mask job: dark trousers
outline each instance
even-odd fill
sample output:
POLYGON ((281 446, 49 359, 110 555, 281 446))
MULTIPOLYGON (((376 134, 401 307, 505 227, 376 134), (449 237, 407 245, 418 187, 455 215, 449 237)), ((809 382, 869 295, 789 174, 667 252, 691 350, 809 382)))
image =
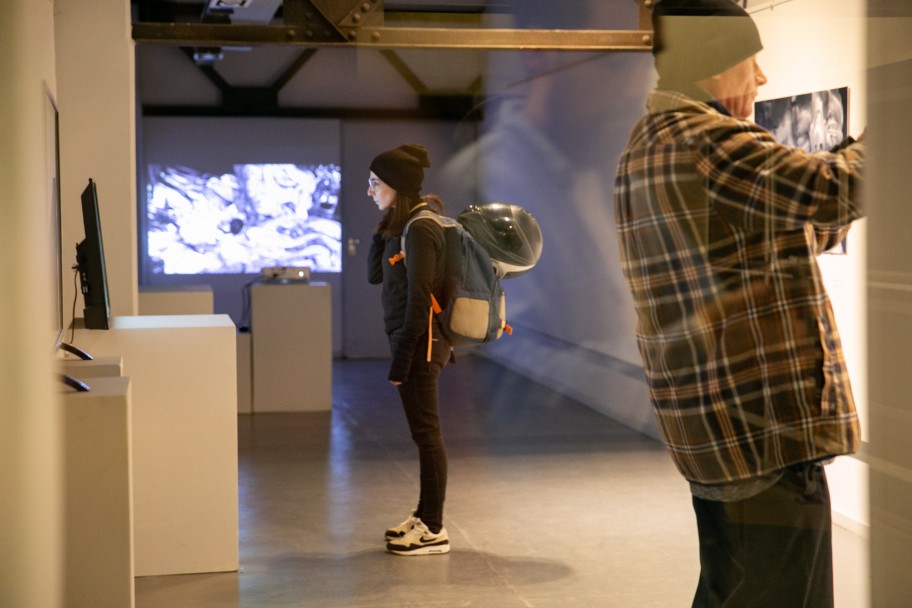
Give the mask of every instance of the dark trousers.
POLYGON ((443 523, 443 507, 446 493, 448 462, 441 428, 438 399, 438 378, 446 359, 435 355, 431 362, 426 361, 426 349, 420 347, 413 361, 407 381, 398 386, 401 400, 412 437, 418 449, 420 473, 420 494, 416 514, 433 532, 438 532, 443 523))
POLYGON ((787 468, 782 478, 773 486, 749 499, 733 502, 711 501, 693 497, 699 535, 701 571, 693 608, 737 607, 804 608, 831 608, 833 604, 833 581, 830 501, 824 469, 819 463, 805 463, 787 468))

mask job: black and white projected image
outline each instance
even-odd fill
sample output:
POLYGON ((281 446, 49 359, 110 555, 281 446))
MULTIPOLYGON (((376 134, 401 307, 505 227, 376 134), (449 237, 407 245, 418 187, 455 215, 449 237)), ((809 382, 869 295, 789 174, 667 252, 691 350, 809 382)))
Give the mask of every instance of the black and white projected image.
POLYGON ((308 267, 313 272, 341 272, 341 227, 338 207, 341 177, 340 166, 332 164, 274 164, 236 164, 231 172, 221 174, 205 173, 183 166, 150 165, 147 192, 147 233, 148 253, 154 273, 171 275, 259 273, 263 267, 280 266, 308 267))

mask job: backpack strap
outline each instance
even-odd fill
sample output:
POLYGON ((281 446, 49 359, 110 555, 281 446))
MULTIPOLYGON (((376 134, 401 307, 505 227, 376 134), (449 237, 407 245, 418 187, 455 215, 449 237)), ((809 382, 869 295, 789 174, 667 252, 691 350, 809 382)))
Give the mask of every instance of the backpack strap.
MULTIPOLYGON (((422 219, 431 219, 443 227, 445 227, 438 214, 426 209, 422 209, 410 217, 403 229, 403 232, 400 238, 400 251, 395 255, 389 258, 390 265, 394 265, 400 261, 405 263, 406 255, 406 237, 408 229, 413 222, 422 219)), ((426 353, 426 362, 432 361, 433 327, 433 319, 435 314, 440 314, 442 310, 433 293, 430 293, 431 303, 428 315, 428 341, 426 353)))
POLYGON ((407 232, 412 223, 420 219, 431 219, 443 227, 444 225, 440 218, 439 214, 433 212, 425 209, 422 209, 410 217, 403 229, 400 239, 402 259, 405 259, 405 247, 407 232))
MULTIPOLYGON (((404 261, 406 257, 405 245, 407 232, 411 224, 415 221, 421 219, 431 219, 437 222, 440 226, 445 227, 438 214, 426 209, 422 209, 410 217, 403 229, 402 235, 400 237, 400 251, 395 255, 389 258, 389 264, 394 265, 400 261, 404 261)), ((426 202, 424 204, 418 206, 426 206, 426 202)))

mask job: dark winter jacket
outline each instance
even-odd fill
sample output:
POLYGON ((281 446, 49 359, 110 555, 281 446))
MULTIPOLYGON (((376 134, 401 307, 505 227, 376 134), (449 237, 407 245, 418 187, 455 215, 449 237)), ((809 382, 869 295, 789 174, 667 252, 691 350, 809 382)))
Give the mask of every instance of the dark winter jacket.
POLYGON ((430 324, 434 340, 443 341, 438 324, 431 316, 431 293, 442 303, 445 266, 445 238, 442 227, 435 222, 418 220, 408 228, 405 246, 407 256, 405 260, 395 260, 401 249, 401 237, 386 238, 379 234, 374 235, 368 258, 368 278, 370 283, 377 284, 382 283, 382 296, 385 330, 389 338, 393 358, 389 374, 389 380, 403 382, 407 380, 413 357, 419 348, 426 352, 428 345, 428 329, 430 324))

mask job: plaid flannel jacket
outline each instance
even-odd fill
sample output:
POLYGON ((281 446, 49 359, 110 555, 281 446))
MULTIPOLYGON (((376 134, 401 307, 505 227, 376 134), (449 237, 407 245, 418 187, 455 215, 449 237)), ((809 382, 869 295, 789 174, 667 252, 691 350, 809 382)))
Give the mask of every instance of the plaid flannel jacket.
POLYGON ((664 440, 684 478, 709 485, 749 479, 793 464, 853 452, 859 447, 859 425, 833 313, 815 256, 844 239, 851 221, 861 217, 860 194, 863 144, 853 144, 838 152, 809 153, 778 144, 770 133, 749 121, 738 119, 681 94, 654 90, 647 103, 648 112, 635 127, 621 158, 616 178, 615 207, 623 271, 633 294, 637 313, 637 336, 650 394, 664 440))

